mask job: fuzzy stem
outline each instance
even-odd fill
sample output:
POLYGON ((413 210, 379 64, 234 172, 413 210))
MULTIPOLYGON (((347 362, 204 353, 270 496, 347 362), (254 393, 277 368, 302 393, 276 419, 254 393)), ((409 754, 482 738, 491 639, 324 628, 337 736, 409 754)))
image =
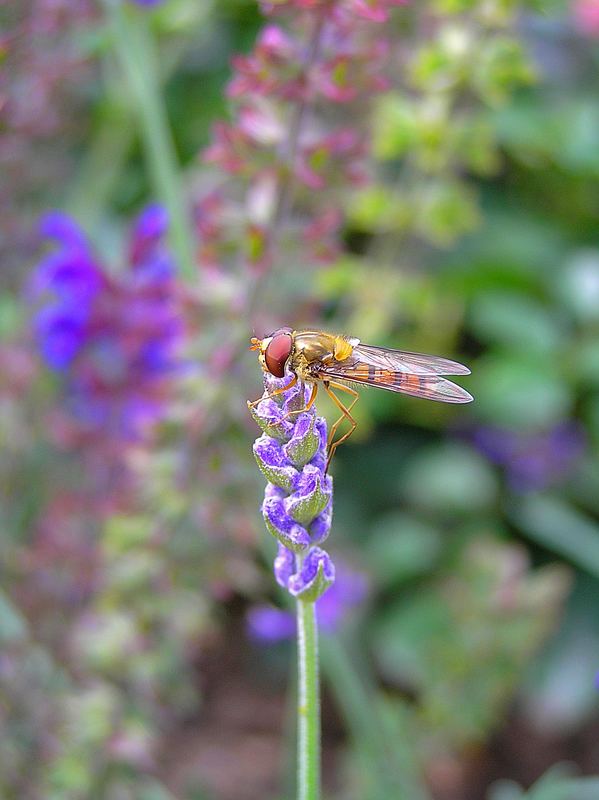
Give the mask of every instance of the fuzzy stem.
POLYGON ((320 796, 320 706, 318 652, 318 635, 315 608, 315 603, 299 599, 297 605, 298 667, 298 800, 318 800, 320 796))
POLYGON ((193 240, 184 203, 182 199, 177 159, 166 113, 160 94, 153 43, 146 27, 146 22, 141 11, 132 19, 133 10, 123 8, 121 0, 103 0, 112 31, 115 49, 134 101, 139 111, 140 132, 143 140, 155 190, 168 210, 170 219, 170 238, 183 274, 187 279, 192 279, 195 273, 193 262, 193 240))

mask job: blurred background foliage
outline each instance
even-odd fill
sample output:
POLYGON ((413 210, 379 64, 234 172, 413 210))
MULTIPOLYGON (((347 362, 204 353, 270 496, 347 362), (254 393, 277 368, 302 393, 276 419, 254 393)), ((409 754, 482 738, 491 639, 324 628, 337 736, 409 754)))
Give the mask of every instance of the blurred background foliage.
MULTIPOLYGON (((599 7, 593 1, 429 0, 395 10, 387 32, 395 43, 386 65, 392 81, 368 106, 359 122, 369 132, 368 178, 358 186, 333 185, 330 203, 343 213, 340 248, 324 263, 282 245, 251 319, 239 312, 247 285, 239 268, 182 289, 186 363, 148 440, 114 444, 102 431, 74 430, 65 421, 65 377, 44 364, 36 348, 31 276, 43 253, 36 227, 43 211, 59 207, 75 217, 116 282, 125 267, 129 220, 159 194, 136 99, 117 43, 119 18, 138 32, 130 48, 171 126, 182 203, 199 203, 216 185, 215 169, 197 155, 212 141, 212 124, 232 114, 225 92, 234 53, 249 53, 265 20, 251 0, 169 0, 148 8, 114 2, 28 0, 0 5, 0 161, 4 178, 0 192, 0 400, 2 563, 0 606, 0 788, 7 800, 291 798, 291 732, 283 738, 290 648, 255 643, 245 629, 246 612, 257 603, 279 603, 269 569, 270 547, 258 510, 262 487, 249 448, 256 433, 244 405, 260 392, 259 368, 251 354, 240 356, 253 323, 262 334, 283 323, 345 331, 367 342, 458 357, 473 369, 465 384, 477 401, 465 410, 365 390, 355 411, 360 428, 336 456, 333 548, 368 579, 368 598, 323 645, 326 796, 372 800, 584 800, 599 797, 598 778, 576 776, 599 771, 597 673, 599 669, 599 93, 599 7)), ((304 187, 293 200, 303 210, 314 201, 304 187)))

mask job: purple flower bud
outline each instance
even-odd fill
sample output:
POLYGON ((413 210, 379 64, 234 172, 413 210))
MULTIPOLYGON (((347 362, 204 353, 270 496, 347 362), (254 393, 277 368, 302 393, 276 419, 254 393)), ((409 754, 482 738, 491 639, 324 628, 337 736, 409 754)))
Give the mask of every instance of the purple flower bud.
POLYGON ((332 518, 332 478, 325 473, 327 432, 325 419, 317 416, 314 408, 304 410, 310 393, 308 387, 298 384, 286 391, 272 397, 266 396, 289 383, 292 376, 288 374, 282 378, 265 377, 265 398, 255 407, 249 407, 253 417, 264 432, 254 443, 254 455, 258 465, 268 481, 262 507, 262 511, 267 529, 279 541, 279 550, 274 566, 275 576, 278 582, 296 596, 318 598, 334 580, 334 567, 328 555, 316 545, 324 541, 330 530, 332 518))
POLYGON ((328 554, 324 551, 317 547, 313 547, 303 561, 300 570, 289 579, 288 588, 292 595, 312 601, 317 600, 335 580, 335 568, 328 554))
POLYGON ((265 434, 256 440, 254 447, 254 452, 258 465, 267 479, 277 485, 290 491, 297 485, 299 474, 296 468, 291 464, 280 443, 275 439, 265 434))
MULTIPOLYGON (((367 592, 367 582, 365 574, 355 571, 344 562, 336 569, 335 582, 316 602, 316 612, 319 625, 326 633, 334 633, 342 626, 353 609, 363 601, 367 592)), ((296 631, 296 621, 293 613, 269 606, 257 606, 249 610, 247 617, 248 633, 254 639, 268 644, 292 638, 296 631)), ((295 557, 279 545, 281 554, 280 559, 281 572, 277 581, 286 587, 294 567, 295 557), (289 563, 289 555, 294 563, 289 563)))
POLYGON ((290 517, 285 507, 285 495, 284 490, 270 483, 266 487, 265 497, 262 507, 262 511, 267 529, 283 545, 294 552, 301 552, 307 550, 310 545, 310 536, 307 530, 290 517))

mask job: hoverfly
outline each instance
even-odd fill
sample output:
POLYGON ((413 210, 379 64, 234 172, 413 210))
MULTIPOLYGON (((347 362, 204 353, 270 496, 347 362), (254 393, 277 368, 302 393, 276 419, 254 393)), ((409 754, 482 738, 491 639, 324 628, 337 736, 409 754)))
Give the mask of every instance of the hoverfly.
MULTIPOLYGON (((266 396, 270 397, 285 392, 299 382, 312 385, 310 397, 304 408, 292 413, 300 413, 309 409, 315 401, 320 383, 342 414, 332 426, 329 435, 329 456, 327 468, 338 446, 349 438, 357 426, 351 412, 359 396, 358 392, 347 384, 365 385, 427 399, 450 403, 469 403, 474 399, 466 390, 442 376, 449 375, 466 375, 471 373, 466 366, 445 358, 362 344, 358 338, 316 331, 296 331, 284 326, 261 340, 253 336, 250 342, 250 349, 259 351, 259 360, 263 370, 278 378, 284 377, 287 369, 294 377, 284 386, 266 396), (350 428, 335 441, 335 436, 344 419, 348 420, 350 428), (346 406, 332 390, 344 392, 352 397, 346 406)), ((247 405, 251 407, 262 401, 263 397, 247 405)))

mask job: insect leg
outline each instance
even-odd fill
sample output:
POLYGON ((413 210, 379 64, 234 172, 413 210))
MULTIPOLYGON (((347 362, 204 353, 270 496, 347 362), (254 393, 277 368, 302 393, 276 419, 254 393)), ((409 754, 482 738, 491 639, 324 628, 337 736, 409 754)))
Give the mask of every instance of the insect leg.
POLYGON ((329 445, 333 442, 337 429, 344 419, 349 419, 352 429, 347 433, 337 442, 336 446, 349 437, 357 425, 351 414, 353 408, 359 397, 359 393, 349 387, 334 382, 326 381, 325 388, 335 403, 342 412, 342 416, 333 425, 329 434, 329 445), (350 394, 353 398, 351 402, 347 407, 329 390, 328 386, 332 386, 337 389, 350 394))
POLYGON ((342 413, 342 415, 332 426, 329 436, 329 456, 327 461, 326 470, 327 471, 333 456, 338 446, 349 438, 357 426, 357 422, 350 413, 359 397, 359 393, 355 390, 342 384, 325 380, 323 384, 326 391, 329 396, 342 413), (339 426, 345 418, 350 421, 351 428, 336 441, 333 441, 339 426), (351 395, 353 399, 348 406, 345 406, 332 390, 331 387, 351 395))
POLYGON ((315 381, 311 390, 311 394, 309 399, 307 403, 303 408, 296 410, 289 411, 285 416, 289 417, 295 414, 303 413, 309 410, 315 401, 318 389, 318 385, 315 381))
POLYGON ((293 379, 285 386, 279 388, 275 390, 270 394, 264 395, 256 400, 251 402, 247 401, 248 409, 260 403, 262 400, 271 398, 284 392, 291 388, 296 384, 298 380, 297 376, 294 375, 293 379))

